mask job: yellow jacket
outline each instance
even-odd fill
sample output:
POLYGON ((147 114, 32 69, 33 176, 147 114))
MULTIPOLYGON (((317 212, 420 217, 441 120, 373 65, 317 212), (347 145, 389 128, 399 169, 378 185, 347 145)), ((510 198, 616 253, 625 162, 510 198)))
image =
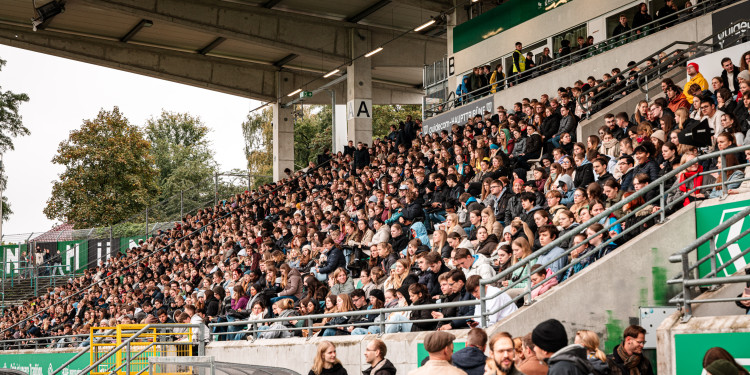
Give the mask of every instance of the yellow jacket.
POLYGON ((697 74, 687 81, 684 87, 683 91, 688 102, 691 104, 693 103, 693 96, 689 94, 689 88, 694 84, 698 84, 702 90, 708 90, 708 83, 701 73, 697 73, 697 74))
POLYGON ((497 83, 497 82, 502 80, 505 78, 503 73, 498 74, 497 70, 492 73, 492 74, 490 78, 490 84, 492 84, 491 91, 491 93, 496 93, 498 84, 497 83))

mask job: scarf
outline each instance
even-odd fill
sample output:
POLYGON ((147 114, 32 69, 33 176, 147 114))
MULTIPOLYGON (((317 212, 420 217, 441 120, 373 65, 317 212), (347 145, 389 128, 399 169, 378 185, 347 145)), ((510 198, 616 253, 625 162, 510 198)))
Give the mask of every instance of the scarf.
MULTIPOLYGON (((689 190, 687 185, 683 182, 695 175, 703 172, 703 167, 700 165, 698 165, 698 169, 692 172, 690 171, 685 171, 681 176, 679 180, 680 185, 679 190, 686 193, 689 190)), ((702 186, 703 176, 699 175, 692 180, 693 187, 702 186)), ((684 206, 688 206, 690 202, 689 197, 685 197, 684 206)))
POLYGON ((624 343, 617 347, 617 353, 620 358, 623 359, 623 363, 626 369, 628 369, 630 375, 636 375, 640 374, 638 367, 640 363, 641 357, 640 355, 634 354, 629 356, 623 349, 624 343))

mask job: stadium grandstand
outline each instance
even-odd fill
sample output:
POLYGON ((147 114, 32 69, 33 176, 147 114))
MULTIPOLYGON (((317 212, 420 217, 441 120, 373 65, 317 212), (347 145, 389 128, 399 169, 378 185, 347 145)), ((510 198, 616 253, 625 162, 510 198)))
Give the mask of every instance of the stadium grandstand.
MULTIPOLYGON (((290 171, 273 183, 230 196, 183 216, 178 222, 139 240, 94 255, 61 273, 63 281, 44 286, 35 294, 5 305, 0 320, 0 358, 29 351, 67 356, 50 363, 48 375, 77 371, 96 374, 143 372, 196 373, 208 368, 235 374, 244 365, 274 374, 268 365, 302 373, 364 373, 575 374, 678 374, 705 370, 711 374, 747 374, 750 300, 749 230, 750 198, 750 82, 749 1, 523 1, 472 2, 439 10, 427 27, 446 28, 446 58, 424 66, 423 119, 401 118, 386 137, 369 142, 352 135, 302 170, 290 171)), ((4 256, 3 283, 53 275, 62 261, 51 252, 38 264, 32 247, 9 263, 4 256)), ((445 37, 433 29, 429 37, 445 37)))

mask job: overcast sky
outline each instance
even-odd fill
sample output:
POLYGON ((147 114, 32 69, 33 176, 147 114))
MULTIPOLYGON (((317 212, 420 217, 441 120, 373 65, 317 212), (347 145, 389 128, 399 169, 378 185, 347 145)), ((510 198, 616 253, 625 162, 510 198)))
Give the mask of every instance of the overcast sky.
POLYGON ((56 222, 46 219, 42 211, 51 192, 52 183, 64 169, 51 163, 60 142, 67 139, 70 131, 80 128, 83 119, 93 119, 101 108, 110 110, 116 105, 132 124, 143 125, 148 118, 158 116, 162 109, 196 115, 212 130, 209 136, 216 160, 223 171, 235 168, 246 169, 241 125, 250 110, 261 104, 252 100, 79 62, 0 45, 0 58, 8 62, 0 73, 0 86, 2 90, 28 94, 31 100, 21 106, 24 125, 31 131, 31 135, 14 140, 16 149, 3 156, 9 185, 4 193, 10 201, 14 213, 2 228, 4 240, 13 240, 5 235, 48 231, 56 222))

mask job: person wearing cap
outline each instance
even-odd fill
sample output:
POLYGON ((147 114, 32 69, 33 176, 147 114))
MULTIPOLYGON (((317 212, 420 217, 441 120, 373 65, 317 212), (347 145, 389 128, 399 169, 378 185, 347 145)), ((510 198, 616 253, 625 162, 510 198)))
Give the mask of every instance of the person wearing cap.
POLYGON ((720 359, 715 361, 708 365, 705 369, 708 375, 738 375, 739 373, 738 369, 735 364, 725 359, 720 359))
POLYGON ((652 366, 649 360, 643 356, 643 348, 646 342, 645 338, 646 332, 644 328, 637 325, 631 325, 624 330, 623 337, 623 342, 615 347, 612 354, 607 356, 607 363, 611 370, 611 375, 654 375, 652 366))
POLYGON ((468 375, 462 370, 453 366, 450 362, 453 352, 453 342, 456 338, 453 334, 443 331, 435 331, 427 335, 424 340, 424 348, 429 354, 429 361, 419 368, 409 372, 408 375, 468 375))
POLYGON ((690 87, 694 84, 698 84, 702 90, 707 90, 709 86, 707 81, 699 71, 699 67, 697 63, 692 62, 687 65, 687 71, 689 78, 684 87, 683 92, 688 102, 691 104, 693 103, 693 95, 690 94, 690 87))
POLYGON ((538 324, 533 330, 531 340, 534 345, 534 351, 537 358, 545 362, 549 367, 547 375, 584 375, 592 373, 596 373, 587 359, 587 351, 583 346, 576 344, 568 345, 568 338, 565 328, 560 321, 553 318, 538 324))

